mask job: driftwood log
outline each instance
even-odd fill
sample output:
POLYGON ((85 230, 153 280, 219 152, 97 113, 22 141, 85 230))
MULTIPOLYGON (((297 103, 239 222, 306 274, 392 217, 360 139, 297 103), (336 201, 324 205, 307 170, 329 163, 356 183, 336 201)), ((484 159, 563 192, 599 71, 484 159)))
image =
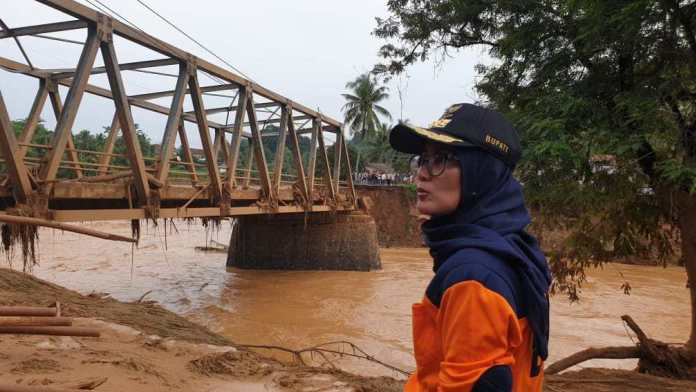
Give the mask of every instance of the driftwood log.
POLYGON ((580 363, 593 359, 628 359, 635 358, 639 359, 638 371, 658 376, 678 378, 692 378, 690 368, 696 365, 696 359, 685 350, 677 347, 671 347, 665 343, 650 339, 647 335, 630 316, 624 314, 621 318, 628 328, 636 335, 638 342, 635 346, 630 346, 591 348, 573 354, 552 364, 546 368, 545 373, 551 375, 556 374, 580 363))
POLYGON ((11 334, 34 335, 66 336, 81 337, 100 337, 100 330, 93 328, 65 326, 0 326, 0 334, 11 334))
POLYGON ((544 370, 545 374, 551 375, 556 374, 571 367, 586 361, 594 359, 625 359, 640 358, 640 349, 636 346, 616 346, 614 347, 589 348, 573 354, 550 365, 544 370))
POLYGON ((0 316, 31 317, 53 317, 59 315, 59 306, 51 307, 40 307, 18 306, 0 306, 0 316))
POLYGON ((135 243, 136 239, 114 234, 102 232, 79 226, 62 223, 38 218, 11 215, 0 213, 0 222, 12 224, 19 224, 39 226, 53 228, 62 230, 109 240, 135 243))
POLYGON ((26 326, 72 326, 72 319, 65 317, 23 317, 11 316, 9 317, 0 317, 0 326, 13 326, 17 327, 26 326))

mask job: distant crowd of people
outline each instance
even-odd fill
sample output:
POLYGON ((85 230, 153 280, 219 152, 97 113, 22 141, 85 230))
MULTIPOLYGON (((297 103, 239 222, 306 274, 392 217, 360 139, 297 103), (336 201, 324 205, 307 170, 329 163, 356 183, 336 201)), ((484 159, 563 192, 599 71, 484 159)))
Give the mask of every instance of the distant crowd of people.
POLYGON ((413 176, 409 174, 389 173, 374 173, 363 172, 359 173, 356 173, 354 181, 359 184, 366 185, 375 185, 390 186, 398 184, 409 184, 413 182, 413 176))

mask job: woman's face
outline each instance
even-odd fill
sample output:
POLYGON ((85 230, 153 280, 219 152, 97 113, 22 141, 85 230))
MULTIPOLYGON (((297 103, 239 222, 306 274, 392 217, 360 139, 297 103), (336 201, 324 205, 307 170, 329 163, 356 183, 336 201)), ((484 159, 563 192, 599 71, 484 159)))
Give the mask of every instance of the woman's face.
MULTIPOLYGON (((461 189, 461 170, 458 162, 454 158, 446 159, 443 172, 439 175, 431 175, 428 171, 425 164, 419 168, 418 167, 415 181, 417 188, 417 200, 416 207, 421 214, 433 216, 446 215, 455 211, 459 205, 461 189)), ((442 169, 442 165, 438 167, 438 162, 443 162, 437 158, 442 157, 454 152, 445 146, 437 143, 427 143, 422 155, 426 160, 430 160, 433 164, 433 174, 437 174, 442 169)))

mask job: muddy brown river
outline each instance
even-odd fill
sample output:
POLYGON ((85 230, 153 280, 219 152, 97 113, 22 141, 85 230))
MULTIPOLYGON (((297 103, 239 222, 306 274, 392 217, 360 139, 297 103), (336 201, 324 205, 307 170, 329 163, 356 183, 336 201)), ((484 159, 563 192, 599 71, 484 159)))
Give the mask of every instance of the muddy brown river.
MULTIPOLYGON (((417 248, 381 249, 383 270, 371 272, 342 272, 324 271, 302 272, 225 269, 226 254, 196 251, 195 247, 214 241, 227 244, 231 227, 224 221, 218 230, 209 231, 197 224, 177 223, 178 233, 168 231, 165 240, 164 227, 143 227, 140 246, 133 250, 130 244, 112 242, 47 229, 40 232, 40 263, 33 271, 36 276, 84 293, 102 292, 124 301, 136 300, 149 291, 145 299, 155 300, 167 308, 205 325, 237 343, 275 345, 297 349, 339 340, 353 342, 375 357, 406 370, 413 370, 410 310, 411 303, 419 301, 432 274, 430 260, 426 250, 417 248)), ((621 314, 630 314, 650 336, 668 342, 684 342, 689 335, 689 308, 684 269, 676 267, 667 268, 618 265, 608 265, 603 269, 591 270, 580 303, 571 304, 561 295, 552 299, 550 362, 590 346, 631 344, 631 340, 620 319, 621 314), (624 295, 620 289, 622 276, 634 287, 630 295, 624 295)), ((350 371, 371 375, 395 375, 388 370, 364 361, 342 359, 337 365, 350 371)), ((130 235, 130 224, 123 222, 84 223, 94 229, 130 235)), ((605 360, 585 363, 592 366, 631 368, 636 364, 632 361, 605 360)), ((20 257, 13 257, 13 268, 21 268, 20 257)))

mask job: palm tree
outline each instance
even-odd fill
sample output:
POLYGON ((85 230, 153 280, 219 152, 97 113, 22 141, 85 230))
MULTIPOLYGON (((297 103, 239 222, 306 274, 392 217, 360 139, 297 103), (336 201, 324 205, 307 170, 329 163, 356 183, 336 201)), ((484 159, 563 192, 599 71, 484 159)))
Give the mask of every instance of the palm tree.
POLYGON ((375 131, 380 121, 379 116, 382 116, 391 121, 391 116, 387 109, 377 104, 389 97, 387 86, 378 86, 376 81, 368 72, 359 76, 353 81, 347 83, 345 87, 352 91, 341 95, 348 101, 342 108, 345 115, 346 124, 350 125, 351 134, 355 134, 359 139, 372 135, 375 131))

